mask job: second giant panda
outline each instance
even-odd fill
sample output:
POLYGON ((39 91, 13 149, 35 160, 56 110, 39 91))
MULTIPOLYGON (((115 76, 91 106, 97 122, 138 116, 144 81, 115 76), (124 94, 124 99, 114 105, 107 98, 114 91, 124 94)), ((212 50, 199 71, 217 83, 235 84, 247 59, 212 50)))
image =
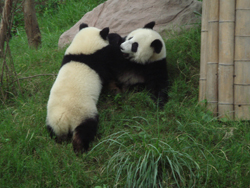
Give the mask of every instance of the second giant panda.
MULTIPOLYGON (((98 113, 96 105, 103 85, 109 78, 109 65, 112 61, 113 53, 113 49, 108 40, 109 28, 100 29, 93 27, 88 27, 88 25, 84 23, 80 25, 80 31, 77 33, 72 42, 66 51, 63 59, 62 64, 56 79, 51 89, 49 99, 47 105, 47 116, 46 121, 47 127, 50 132, 51 136, 55 136, 57 141, 61 142, 65 140, 70 140, 73 135, 73 147, 75 152, 87 151, 89 147, 89 143, 94 140, 94 138, 97 132, 98 120, 98 113)), ((110 40, 115 40, 111 35, 110 40)))
POLYGON ((168 77, 166 61, 166 51, 165 44, 162 38, 159 33, 153 30, 155 22, 150 22, 143 27, 135 30, 128 34, 125 40, 120 46, 121 51, 125 59, 122 64, 122 65, 117 74, 118 82, 118 86, 120 86, 122 90, 126 89, 131 86, 139 85, 143 85, 152 95, 154 99, 159 100, 159 106, 162 107, 167 102, 168 98, 167 92, 168 82, 168 77))

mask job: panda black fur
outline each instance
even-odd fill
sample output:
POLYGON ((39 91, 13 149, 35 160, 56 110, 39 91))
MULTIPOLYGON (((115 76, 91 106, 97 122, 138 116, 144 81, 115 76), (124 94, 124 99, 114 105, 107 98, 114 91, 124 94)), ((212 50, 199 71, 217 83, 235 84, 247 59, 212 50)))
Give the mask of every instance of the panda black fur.
POLYGON ((155 31, 153 29, 155 22, 150 22, 143 27, 145 28, 140 28, 133 31, 127 36, 125 40, 120 46, 122 52, 125 58, 121 66, 117 72, 118 85, 123 89, 121 90, 127 89, 132 86, 139 85, 143 85, 152 94, 154 99, 159 99, 159 104, 161 108, 168 100, 167 90, 168 84, 168 77, 166 61, 166 51, 165 44, 161 36, 155 31))
MULTIPOLYGON (((59 142, 66 140, 70 140, 73 135, 73 147, 75 152, 87 151, 89 147, 89 143, 94 140, 94 138, 97 132, 98 122, 98 112, 96 106, 102 87, 110 78, 109 66, 112 61, 113 48, 108 41, 109 28, 105 28, 101 30, 93 27, 90 27, 86 24, 81 24, 78 32, 70 45, 67 49, 64 56, 60 70, 50 92, 50 94, 47 106, 47 114, 46 123, 51 136, 56 136, 56 140, 59 142)), ((111 35, 110 40, 113 39, 111 35)))

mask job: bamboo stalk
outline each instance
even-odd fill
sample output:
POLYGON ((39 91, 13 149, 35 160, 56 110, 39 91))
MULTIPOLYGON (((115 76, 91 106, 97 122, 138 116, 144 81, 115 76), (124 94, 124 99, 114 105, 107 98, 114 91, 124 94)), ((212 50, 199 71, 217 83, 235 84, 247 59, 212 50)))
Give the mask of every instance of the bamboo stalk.
POLYGON ((206 74, 207 56, 207 45, 208 27, 208 8, 210 8, 206 5, 208 5, 208 0, 203 0, 202 5, 202 17, 201 36, 201 48, 200 67, 200 72, 199 91, 199 101, 203 101, 206 97, 206 74))
POLYGON ((236 16, 235 39, 235 68, 234 91, 234 99, 235 117, 238 119, 250 120, 250 79, 249 75, 250 69, 250 0, 236 0, 236 16))
POLYGON ((234 115, 233 102, 234 102, 233 95, 233 80, 234 68, 234 41, 235 19, 235 0, 220 0, 220 11, 219 15, 220 19, 219 24, 219 57, 218 80, 218 110, 220 118, 226 117, 230 119, 234 119, 234 115))
POLYGON ((219 45, 218 41, 219 31, 218 33, 219 25, 219 0, 209 0, 208 7, 209 5, 208 27, 208 50, 209 56, 208 54, 207 72, 206 76, 207 80, 206 85, 206 96, 208 105, 208 109, 212 111, 214 115, 217 115, 218 111, 218 76, 217 78, 218 72, 218 51, 219 45))

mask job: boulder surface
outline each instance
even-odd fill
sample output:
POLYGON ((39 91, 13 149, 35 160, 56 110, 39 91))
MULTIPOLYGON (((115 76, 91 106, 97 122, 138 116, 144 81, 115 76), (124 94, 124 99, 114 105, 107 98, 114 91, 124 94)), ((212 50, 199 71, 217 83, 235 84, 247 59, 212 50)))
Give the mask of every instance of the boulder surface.
POLYGON ((90 26, 93 26, 101 29, 105 27, 110 27, 110 32, 114 32, 120 34, 121 36, 125 36, 132 31, 138 28, 142 27, 147 23, 154 21, 156 22, 154 29, 160 33, 164 35, 164 31, 172 29, 177 29, 181 26, 190 27, 192 23, 196 23, 202 18, 194 12, 201 12, 202 3, 196 0, 129 0, 107 0, 107 1, 99 5, 91 11, 87 13, 72 27, 61 35, 59 39, 58 46, 63 47, 71 42, 75 35, 79 30, 79 25, 82 23, 86 23, 90 26))

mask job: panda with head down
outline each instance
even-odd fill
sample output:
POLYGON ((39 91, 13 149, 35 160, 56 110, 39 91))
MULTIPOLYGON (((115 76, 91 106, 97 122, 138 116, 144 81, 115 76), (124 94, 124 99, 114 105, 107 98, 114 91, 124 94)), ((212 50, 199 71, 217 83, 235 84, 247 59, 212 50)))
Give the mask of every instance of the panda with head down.
POLYGON ((94 138, 97 132, 98 122, 98 113, 96 105, 103 85, 104 84, 108 83, 112 76, 109 68, 113 61, 114 63, 115 56, 118 47, 115 45, 110 45, 109 39, 114 44, 119 43, 115 40, 120 40, 119 35, 109 35, 109 28, 100 29, 93 27, 88 27, 88 25, 83 23, 79 26, 80 31, 76 35, 65 53, 60 70, 54 83, 51 89, 49 99, 47 105, 47 115, 46 122, 48 131, 49 130, 51 137, 55 136, 56 140, 59 142, 70 140, 73 136, 73 148, 76 153, 80 152, 87 151, 89 147, 89 143, 94 140, 94 138))
POLYGON ((134 86, 142 86, 148 90, 152 94, 152 98, 157 101, 160 107, 163 107, 168 100, 167 90, 168 84, 168 77, 166 61, 166 51, 165 44, 160 34, 153 30, 155 22, 150 22, 143 27, 135 30, 128 34, 124 40, 120 45, 120 49, 123 55, 123 60, 119 68, 116 72, 117 81, 117 85, 119 89, 123 91, 128 89, 134 86))

